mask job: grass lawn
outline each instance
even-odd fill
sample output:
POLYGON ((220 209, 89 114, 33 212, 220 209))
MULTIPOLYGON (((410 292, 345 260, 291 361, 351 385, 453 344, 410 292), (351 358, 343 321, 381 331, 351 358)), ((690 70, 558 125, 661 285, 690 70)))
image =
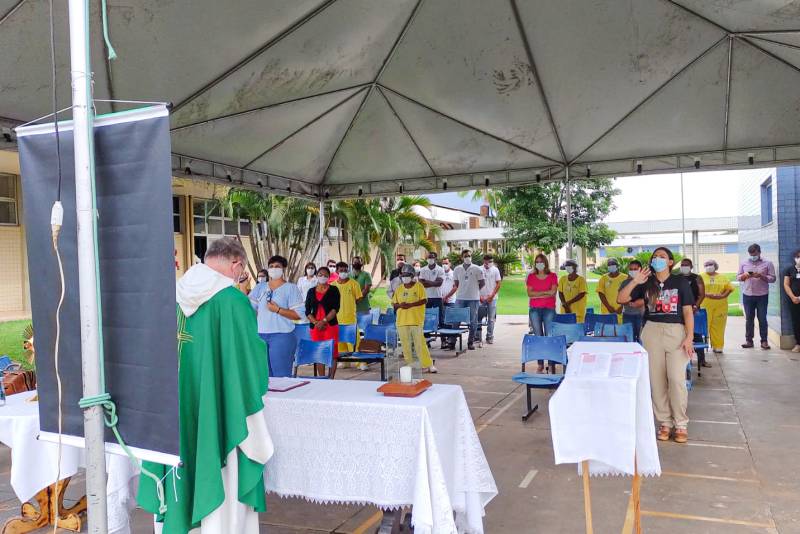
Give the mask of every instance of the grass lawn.
POLYGON ((30 322, 29 320, 21 320, 17 321, 0 322, 0 356, 7 355, 16 361, 24 362, 24 352, 22 346, 22 333, 25 328, 30 322))

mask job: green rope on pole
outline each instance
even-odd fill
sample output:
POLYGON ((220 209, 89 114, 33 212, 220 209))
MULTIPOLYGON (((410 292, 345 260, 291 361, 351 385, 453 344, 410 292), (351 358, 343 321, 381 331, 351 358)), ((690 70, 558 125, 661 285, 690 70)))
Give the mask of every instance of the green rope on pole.
POLYGON ((118 417, 116 413, 116 405, 111 399, 110 394, 106 393, 99 395, 81 398, 78 405, 84 410, 95 406, 101 406, 104 411, 104 417, 106 426, 110 428, 114 434, 117 441, 129 458, 138 464, 142 473, 152 479, 156 486, 156 492, 159 502, 159 513, 163 515, 167 509, 162 480, 156 475, 144 467, 141 462, 132 452, 124 441, 117 427, 118 423, 118 417))
POLYGON ((104 38, 108 51, 108 59, 112 60, 116 59, 117 55, 111 42, 109 37, 108 28, 107 5, 107 0, 102 0, 102 12, 103 34, 104 38))

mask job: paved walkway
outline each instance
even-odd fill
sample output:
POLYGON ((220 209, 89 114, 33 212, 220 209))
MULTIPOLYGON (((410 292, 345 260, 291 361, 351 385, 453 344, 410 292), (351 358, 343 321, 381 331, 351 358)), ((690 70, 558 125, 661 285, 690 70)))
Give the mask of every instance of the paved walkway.
MULTIPOLYGON (((643 482, 642 506, 645 533, 800 533, 800 410, 800 355, 782 351, 743 350, 738 346, 744 322, 739 318, 730 318, 727 353, 719 357, 708 355, 713 368, 705 369, 690 396, 690 442, 686 445, 659 443, 663 476, 643 482)), ((534 393, 541 410, 526 423, 521 422, 525 391, 508 379, 519 367, 519 342, 528 325, 525 316, 501 317, 495 344, 455 358, 434 351, 440 371, 433 381, 462 385, 501 494, 488 505, 485 526, 486 533, 581 533, 584 529, 581 485, 574 465, 553 466, 546 393, 534 393)), ((268 498, 269 513, 262 515, 263 532, 274 534, 325 533, 373 533, 381 515, 373 508, 310 505, 299 500, 268 498)), ((630 532, 629 509, 630 479, 600 479, 592 481, 595 533, 630 532)), ((8 485, 9 453, 0 449, 0 521, 12 514, 19 507, 8 485)), ((377 374, 341 370, 336 379, 374 379, 377 374)), ((136 518, 136 534, 151 533, 149 518, 141 512, 136 518)), ((369 461, 369 457, 353 456, 353 462, 369 461)))

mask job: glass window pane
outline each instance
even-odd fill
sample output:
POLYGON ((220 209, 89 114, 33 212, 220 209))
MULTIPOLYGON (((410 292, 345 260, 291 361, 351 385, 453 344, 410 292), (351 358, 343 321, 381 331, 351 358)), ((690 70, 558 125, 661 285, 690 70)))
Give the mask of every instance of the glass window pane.
POLYGON ((181 201, 181 197, 177 196, 173 196, 172 200, 173 202, 173 214, 177 214, 176 215, 181 213, 182 202, 181 201))
POLYGON ((194 217, 194 234, 205 234, 206 230, 205 219, 202 217, 194 217))
POLYGON ((181 233, 181 219, 180 215, 174 215, 173 218, 173 231, 176 233, 181 233))
POLYGON ((251 233, 251 226, 250 222, 246 220, 242 220, 241 222, 240 220, 240 234, 243 235, 250 235, 251 233))
POLYGON ((207 201, 206 208, 208 211, 208 215, 217 217, 221 216, 221 209, 219 203, 215 201, 207 201))
POLYGON ((196 216, 205 216, 205 200, 193 200, 193 214, 196 216))
POLYGON ((11 199, 16 200, 15 191, 15 177, 11 175, 0 174, 0 197, 3 197, 11 199))
POLYGON ((17 220, 16 207, 15 203, 10 201, 0 201, 0 224, 17 224, 17 220))
POLYGON ((223 232, 223 227, 222 220, 220 219, 208 218, 208 234, 212 234, 221 235, 223 232))
POLYGON ((237 235, 237 222, 230 219, 224 219, 224 233, 229 236, 233 236, 237 235))

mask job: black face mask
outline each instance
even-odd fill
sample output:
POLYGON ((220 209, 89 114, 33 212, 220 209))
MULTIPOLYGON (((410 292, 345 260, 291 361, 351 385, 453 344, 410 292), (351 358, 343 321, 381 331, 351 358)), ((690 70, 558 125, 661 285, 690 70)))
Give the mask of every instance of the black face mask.
POLYGON ((354 263, 352 266, 354 270, 361 270, 363 266, 362 264, 358 263, 354 263))

